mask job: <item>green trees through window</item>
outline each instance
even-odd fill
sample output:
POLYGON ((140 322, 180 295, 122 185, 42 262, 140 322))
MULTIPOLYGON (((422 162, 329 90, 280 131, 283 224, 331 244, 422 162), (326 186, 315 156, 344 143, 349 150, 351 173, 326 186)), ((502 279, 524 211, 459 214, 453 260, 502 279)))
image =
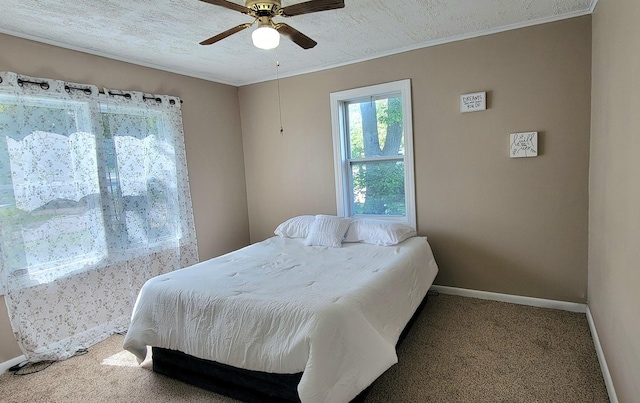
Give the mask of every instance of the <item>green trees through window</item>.
POLYGON ((404 141, 402 122, 402 104, 400 96, 362 102, 353 102, 348 104, 348 116, 350 156, 352 185, 351 191, 353 200, 354 214, 397 215, 404 216, 405 212, 404 187, 404 165, 403 161, 404 141))

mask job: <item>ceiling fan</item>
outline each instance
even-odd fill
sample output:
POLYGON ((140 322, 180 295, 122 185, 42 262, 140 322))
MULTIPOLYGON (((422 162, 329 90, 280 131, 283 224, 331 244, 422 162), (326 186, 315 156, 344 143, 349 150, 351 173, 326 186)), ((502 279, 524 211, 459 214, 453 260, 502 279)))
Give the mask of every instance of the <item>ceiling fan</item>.
POLYGON ((225 0, 199 0, 207 3, 219 6, 246 14, 254 18, 253 22, 239 25, 200 42, 201 45, 209 45, 217 42, 231 35, 250 27, 257 22, 258 26, 252 34, 252 39, 255 46, 264 49, 271 49, 277 47, 279 43, 280 34, 286 35, 295 43, 304 49, 311 49, 318 43, 285 23, 274 23, 272 19, 279 16, 287 17, 335 9, 344 8, 344 0, 312 0, 284 7, 281 6, 281 0, 246 0, 244 6, 225 0))

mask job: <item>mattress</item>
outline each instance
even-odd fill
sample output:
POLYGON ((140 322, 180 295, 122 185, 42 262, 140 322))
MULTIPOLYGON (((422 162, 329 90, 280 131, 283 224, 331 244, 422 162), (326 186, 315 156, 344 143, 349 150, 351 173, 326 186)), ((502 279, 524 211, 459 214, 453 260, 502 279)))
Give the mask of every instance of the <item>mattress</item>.
POLYGON ((135 354, 140 363, 146 357, 147 345, 180 351, 192 356, 250 370, 282 374, 302 373, 297 392, 302 402, 348 402, 397 361, 395 345, 402 330, 426 294, 438 270, 426 238, 413 237, 397 245, 385 247, 356 243, 334 248, 303 246, 303 239, 273 237, 264 241, 190 267, 153 278, 146 282, 138 297, 124 344, 125 349, 135 354))

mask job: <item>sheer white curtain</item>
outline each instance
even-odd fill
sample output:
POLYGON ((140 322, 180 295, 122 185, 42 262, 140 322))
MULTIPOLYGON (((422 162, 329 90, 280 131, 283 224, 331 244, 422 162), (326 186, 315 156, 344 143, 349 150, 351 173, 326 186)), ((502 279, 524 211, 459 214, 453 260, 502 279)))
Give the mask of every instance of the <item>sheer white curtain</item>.
POLYGON ((108 90, 101 94, 95 86, 24 76, 9 72, 0 72, 0 287, 4 292, 12 328, 21 348, 30 361, 64 359, 116 332, 126 330, 139 288, 150 277, 194 264, 198 261, 195 233, 187 173, 179 98, 175 97, 108 90))

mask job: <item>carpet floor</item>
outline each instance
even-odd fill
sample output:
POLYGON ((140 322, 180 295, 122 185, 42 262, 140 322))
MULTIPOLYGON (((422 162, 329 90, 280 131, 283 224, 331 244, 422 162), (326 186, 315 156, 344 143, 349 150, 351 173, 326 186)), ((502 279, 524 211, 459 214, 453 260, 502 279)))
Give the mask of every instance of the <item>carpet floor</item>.
MULTIPOLYGON (((399 402, 608 402, 607 393, 586 318, 583 314, 447 295, 432 296, 398 351, 399 363, 391 368, 376 381, 366 399, 366 403, 399 402)), ((140 367, 132 354, 122 350, 123 336, 115 335, 90 348, 86 354, 56 363, 40 372, 19 376, 10 373, 0 374, 0 402, 234 402, 234 400, 155 374, 149 358, 140 367)))

